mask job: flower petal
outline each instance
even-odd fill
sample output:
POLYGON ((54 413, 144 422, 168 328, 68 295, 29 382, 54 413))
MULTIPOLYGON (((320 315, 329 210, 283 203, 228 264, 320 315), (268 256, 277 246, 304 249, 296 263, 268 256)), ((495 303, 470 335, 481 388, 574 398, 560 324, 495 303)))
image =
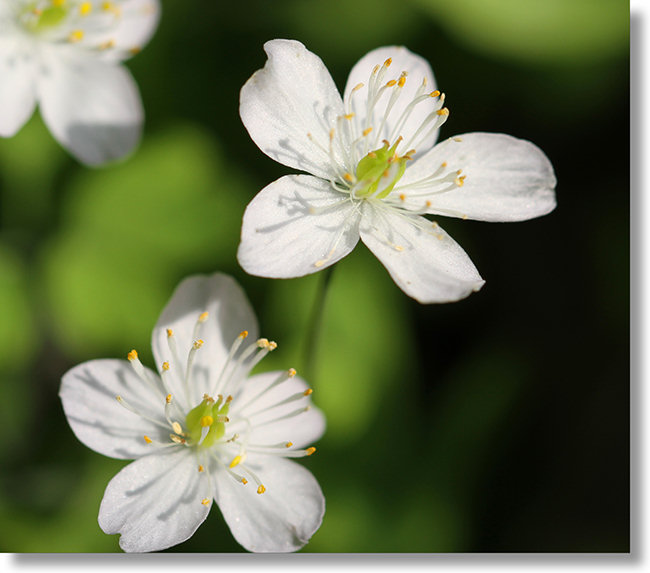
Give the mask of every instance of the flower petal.
POLYGON ((124 0, 119 7, 119 15, 114 26, 99 28, 100 32, 92 34, 92 41, 100 46, 107 45, 111 47, 101 51, 101 55, 104 59, 112 61, 121 61, 139 52, 150 40, 157 28, 160 18, 161 9, 159 0, 124 0))
POLYGON ((233 343, 242 331, 248 331, 249 340, 254 341, 258 335, 257 321, 252 308, 240 286, 229 276, 217 273, 209 276, 194 276, 187 278, 180 283, 158 319, 152 334, 152 347, 158 369, 165 361, 170 363, 169 377, 165 379, 175 399, 181 403, 186 411, 199 403, 204 393, 211 393, 224 366, 233 343), (203 345, 195 351, 190 376, 191 383, 187 389, 185 385, 186 362, 196 339, 203 340, 203 345), (199 322, 199 317, 205 312, 209 313, 203 322, 199 322), (176 357, 169 343, 176 344, 176 357), (173 342, 168 335, 168 328, 173 331, 173 342))
POLYGON ((108 534, 120 533, 120 547, 126 552, 145 552, 161 550, 188 540, 207 516, 211 505, 210 501, 211 495, 207 474, 199 472, 195 456, 190 450, 180 446, 170 453, 146 456, 126 466, 109 482, 100 506, 98 521, 103 531, 108 534))
POLYGON ((272 40, 263 45, 268 57, 264 68, 256 72, 243 86, 240 96, 240 113, 242 120, 252 139, 265 154, 284 165, 302 170, 320 177, 330 179, 335 177, 328 152, 330 129, 336 126, 336 118, 343 114, 342 100, 330 75, 320 58, 306 49, 300 42, 289 40, 272 40))
POLYGON ((248 427, 252 428, 248 440, 250 444, 270 445, 290 441, 296 449, 310 445, 323 435, 325 428, 325 418, 322 412, 312 404, 308 394, 285 404, 277 405, 290 397, 307 391, 309 387, 306 382, 297 376, 289 378, 267 391, 274 382, 283 376, 283 372, 269 372, 252 376, 245 381, 240 392, 234 396, 229 431, 243 433, 248 427), (281 418, 308 407, 306 411, 290 417, 281 418), (246 425, 238 420, 247 419, 246 425))
POLYGON ((286 552, 295 551, 305 545, 321 524, 325 509, 325 500, 317 481, 309 471, 297 463, 271 456, 257 456, 253 462, 246 462, 260 478, 267 490, 259 495, 253 482, 243 486, 224 471, 215 471, 214 497, 235 539, 247 550, 257 552, 286 552))
POLYGON ((436 224, 416 215, 408 215, 380 206, 369 205, 365 209, 363 222, 360 231, 362 240, 384 265, 397 285, 407 294, 422 303, 439 303, 459 300, 480 289, 484 283, 475 267, 463 249, 436 224))
POLYGON ((0 38, 0 98, 0 137, 11 137, 18 131, 31 116, 34 110, 36 102, 36 95, 34 78, 35 66, 32 54, 23 46, 19 39, 11 37, 0 38))
MULTIPOLYGON (((385 84, 390 80, 399 80, 401 72, 407 72, 406 82, 403 87, 386 90, 374 111, 369 123, 376 131, 375 140, 380 143, 382 139, 388 139, 391 145, 400 134, 404 139, 404 150, 412 148, 416 141, 410 141, 425 119, 439 107, 435 98, 427 98, 414 106, 408 118, 400 129, 402 114, 418 93, 431 93, 436 89, 435 80, 430 65, 426 60, 402 46, 388 46, 373 50, 358 61, 350 72, 344 93, 345 105, 352 96, 352 110, 356 115, 356 120, 365 126, 369 79, 375 66, 381 66, 390 58, 392 62, 386 71, 381 83, 385 84), (393 89, 400 89, 400 95, 389 114, 383 129, 379 129, 393 89), (351 96, 352 90, 360 84, 364 85, 351 96), (421 91, 422 84, 426 79, 426 89, 421 91)), ((439 135, 436 129, 416 150, 421 153, 431 148, 439 135)), ((426 128, 421 135, 427 132, 426 128)))
POLYGON ((104 62, 96 58, 60 49, 43 51, 43 59, 48 73, 40 74, 38 88, 42 115, 51 132, 61 145, 82 162, 93 166, 121 158, 131 152, 140 140, 144 112, 137 87, 129 72, 123 67, 104 62))
POLYGON ((64 374, 59 392, 68 422, 78 439, 88 447, 107 456, 123 459, 132 459, 151 453, 152 446, 146 443, 143 436, 147 435, 153 439, 169 441, 169 429, 165 430, 164 406, 165 398, 162 390, 155 390, 153 386, 158 380, 157 375, 145 368, 145 373, 153 381, 151 385, 139 377, 127 361, 106 359, 89 361, 76 366, 64 374), (115 399, 120 394, 125 402, 146 416, 160 421, 161 426, 128 410, 115 399))
POLYGON ((432 206, 427 212, 493 222, 522 221, 549 213, 556 207, 555 190, 556 180, 552 165, 544 153, 532 143, 503 134, 481 133, 469 133, 446 140, 408 167, 396 192, 405 185, 427 177, 445 161, 450 171, 461 170, 465 178, 462 186, 440 194, 421 194, 421 200, 430 199, 432 206))
POLYGON ((239 264, 250 274, 274 278, 290 278, 309 274, 333 264, 351 252, 358 241, 359 212, 347 194, 334 191, 328 182, 306 175, 294 175, 280 178, 263 189, 249 204, 244 214, 238 256, 239 264))

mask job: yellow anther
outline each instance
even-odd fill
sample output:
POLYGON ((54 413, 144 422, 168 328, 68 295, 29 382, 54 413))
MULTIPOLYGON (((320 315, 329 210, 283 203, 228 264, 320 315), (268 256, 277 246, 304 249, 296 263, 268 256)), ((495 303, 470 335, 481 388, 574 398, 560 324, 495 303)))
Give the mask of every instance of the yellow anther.
POLYGON ((172 394, 167 394, 166 399, 166 404, 170 404, 172 400, 172 394))
POLYGON ((52 0, 52 5, 55 7, 61 7, 65 4, 66 0, 52 0))
POLYGON ((288 371, 288 376, 290 377, 294 377, 296 374, 296 370, 294 368, 290 368, 288 371))
POLYGON ((379 71, 380 67, 380 65, 378 64, 373 68, 372 73, 372 75, 374 75, 379 71))
POLYGON ((369 128, 364 129, 362 133, 362 134, 364 137, 368 135, 372 132, 373 128, 371 127, 367 127, 369 128))
POLYGON ((247 334, 249 334, 247 330, 240 331, 239 338, 244 339, 249 335, 247 334))
POLYGON ((316 448, 312 446, 306 449, 306 455, 309 456, 313 454, 316 450, 316 448))
POLYGON ((173 335, 173 330, 171 328, 167 328, 166 331, 168 337, 172 337, 173 335))
POLYGON ((463 141, 461 137, 455 137, 452 139, 456 142, 461 142, 463 141))
POLYGON ((136 350, 134 349, 132 349, 127 355, 128 360, 131 361, 138 359, 138 354, 136 350))
POLYGON ((233 398, 232 395, 228 395, 225 400, 225 403, 228 404, 231 402, 232 402, 233 398))
POLYGON ((354 92, 357 91, 362 88, 364 87, 364 85, 363 83, 359 83, 350 91, 354 92))
POLYGON ((438 90, 434 90, 429 94, 431 98, 432 97, 436 97, 440 96, 441 92, 438 90))
POLYGON ((463 214, 461 218, 464 220, 467 220, 469 218, 468 215, 464 214, 463 214))
POLYGON ((172 423, 172 428, 176 434, 182 434, 182 428, 179 422, 176 421, 172 423))
POLYGON ((164 372, 169 370, 170 369, 170 365, 168 361, 164 361, 162 365, 162 369, 164 372))
POLYGON ((448 165, 446 161, 445 161, 443 162, 442 162, 440 167, 442 168, 446 168, 448 165))
POLYGON ((392 58, 387 58, 389 59, 385 60, 384 64, 382 64, 386 67, 388 67, 390 66, 392 62, 392 58))
POLYGON ((78 42, 82 40, 84 36, 84 34, 83 30, 78 29, 70 32, 68 39, 69 42, 74 43, 78 42))
POLYGON ((201 465, 198 466, 198 471, 199 473, 204 472, 204 467, 201 465))
POLYGON ((257 490, 258 495, 259 494, 263 494, 266 490, 265 486, 261 484, 260 484, 257 490))
POLYGON ((92 10, 92 3, 87 1, 86 2, 82 2, 80 6, 79 7, 79 11, 82 16, 85 16, 89 14, 92 10))
POLYGON ((236 455, 238 456, 235 456, 229 465, 230 468, 233 468, 243 461, 241 455, 236 455))
POLYGON ((441 234, 437 234, 436 237, 439 240, 443 240, 444 236, 441 234))
POLYGON ((436 115, 444 116, 449 115, 449 111, 448 108, 443 108, 435 112, 438 114, 436 115))
POLYGON ((430 200, 428 200, 425 202, 425 206, 428 208, 432 206, 432 204, 430 200))
POLYGON ((401 194, 400 193, 399 198, 401 201, 405 201, 406 200, 406 196, 405 194, 401 194))
POLYGON ((395 80, 391 80, 386 83, 386 87, 391 87, 396 85, 397 83, 397 81, 395 80))
POLYGON ((246 480, 247 479, 242 477, 241 482, 244 486, 245 485, 249 482, 246 480))
POLYGON ((400 88, 404 86, 406 81, 406 76, 404 75, 402 75, 399 79, 397 83, 400 88))
POLYGON ((466 176, 464 175, 455 178, 454 182, 457 186, 461 187, 464 185, 464 181, 466 178, 466 176))
POLYGON ((268 347, 269 351, 272 351, 276 349, 278 345, 277 344, 275 341, 270 341, 268 347))
POLYGON ((349 182, 354 182, 354 178, 351 174, 346 172, 343 176, 344 179, 349 182))
POLYGON ((312 394, 313 393, 313 389, 309 388, 310 389, 306 389, 303 393, 304 396, 308 396, 312 394))
POLYGON ((193 348, 197 350, 203 346, 204 342, 203 340, 199 339, 193 343, 193 348))
POLYGON ((329 137, 330 141, 334 139, 335 131, 334 127, 333 129, 332 127, 329 132, 329 137))
POLYGON ((146 435, 143 436, 143 437, 146 443, 151 444, 152 442, 152 440, 146 435))
POLYGON ((286 448, 290 448, 293 444, 292 442, 287 442, 285 445, 286 448))
POLYGON ((351 120, 356 115, 353 113, 348 113, 350 114, 346 114, 342 117, 344 117, 344 119, 351 120))
POLYGON ((180 444, 185 444, 186 442, 187 441, 183 438, 179 437, 179 436, 174 434, 170 434, 170 439, 174 442, 180 444))
POLYGON ((134 46, 128 50, 132 55, 135 55, 139 53, 140 52, 142 48, 138 46, 134 46))
POLYGON ((203 498, 201 502, 204 506, 208 506, 210 504, 210 500, 207 498, 203 498))
POLYGON ((200 420, 200 425, 203 427, 207 427, 211 426, 214 422, 214 421, 213 417, 209 415, 204 415, 200 420))
POLYGON ((404 247, 400 245, 394 245, 394 249, 399 252, 403 252, 404 251, 404 247))
POLYGON ((206 310, 205 312, 201 313, 198 319, 198 321, 202 323, 206 321, 208 318, 209 314, 206 310))

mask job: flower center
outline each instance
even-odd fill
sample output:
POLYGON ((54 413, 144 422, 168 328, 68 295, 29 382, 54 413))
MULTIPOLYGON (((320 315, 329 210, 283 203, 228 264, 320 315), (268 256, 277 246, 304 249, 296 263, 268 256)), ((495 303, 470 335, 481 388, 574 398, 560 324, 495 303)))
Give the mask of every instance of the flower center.
POLYGON ((407 160, 412 159, 408 153, 401 157, 397 154, 396 150, 402 138, 400 137, 392 147, 386 139, 382 147, 370 152, 358 162, 355 173, 356 182, 351 191, 354 197, 359 198, 374 196, 381 199, 387 196, 405 172, 407 160))
POLYGON ((214 445, 216 441, 223 437, 225 433, 225 425, 229 420, 227 416, 232 396, 227 397, 224 404, 222 395, 216 401, 208 395, 204 395, 202 402, 194 408, 187 414, 185 422, 190 443, 200 448, 208 448, 214 445))

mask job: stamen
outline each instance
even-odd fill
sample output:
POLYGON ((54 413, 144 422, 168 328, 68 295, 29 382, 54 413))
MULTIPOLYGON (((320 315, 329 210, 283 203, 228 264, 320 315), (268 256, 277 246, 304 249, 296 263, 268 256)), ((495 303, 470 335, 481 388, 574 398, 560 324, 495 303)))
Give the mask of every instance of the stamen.
POLYGON ((79 7, 79 11, 81 16, 87 16, 92 10, 92 2, 86 1, 87 2, 82 2, 80 6, 79 7))
POLYGON ((68 41, 71 43, 75 43, 79 42, 83 39, 84 35, 84 34, 83 30, 77 29, 79 30, 75 30, 71 31, 68 37, 68 41))
POLYGON ((266 490, 265 486, 261 484, 260 484, 257 490, 258 495, 259 494, 263 494, 266 490))
POLYGON ((210 500, 207 498, 203 498, 201 502, 204 506, 206 506, 210 505, 210 500))
POLYGON ((239 408, 239 412, 242 413, 259 399, 273 388, 282 383, 292 378, 296 375, 296 370, 291 367, 288 371, 284 372, 277 377, 271 384, 254 396, 246 403, 241 407, 239 408))

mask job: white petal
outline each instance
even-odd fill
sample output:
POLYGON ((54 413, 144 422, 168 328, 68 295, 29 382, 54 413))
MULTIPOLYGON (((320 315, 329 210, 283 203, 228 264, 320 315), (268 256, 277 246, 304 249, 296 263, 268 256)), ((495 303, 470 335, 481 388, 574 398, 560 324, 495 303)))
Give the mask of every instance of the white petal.
MULTIPOLYGON (((116 396, 120 395, 125 401, 139 412, 165 425, 164 409, 165 399, 162 391, 157 391, 137 375, 127 361, 106 359, 86 362, 73 368, 63 375, 60 391, 64 412, 73 431, 79 440, 91 449, 108 456, 123 459, 133 459, 152 452, 152 446, 146 443, 143 436, 148 435, 151 439, 169 441, 170 430, 139 416, 118 403, 116 396)), ((145 368, 153 384, 158 380, 157 375, 145 368)))
POLYGON ((68 50, 52 50, 44 53, 44 65, 47 72, 40 75, 38 88, 42 115, 50 130, 59 143, 83 163, 90 165, 99 165, 109 161, 121 158, 131 152, 140 140, 144 112, 137 87, 129 72, 125 68, 68 50))
POLYGON ((258 455, 253 462, 250 455, 247 463, 259 477, 266 488, 265 494, 256 493, 256 485, 251 479, 245 486, 236 481, 224 471, 215 471, 215 499, 234 537, 245 549, 255 552, 291 552, 303 547, 321 524, 325 509, 325 500, 317 481, 309 471, 300 465, 282 458, 258 455))
POLYGON ((121 533, 120 545, 123 550, 129 552, 145 552, 162 550, 187 540, 207 517, 211 503, 202 504, 202 500, 210 500, 211 494, 207 473, 199 472, 195 454, 188 449, 180 447, 171 453, 146 456, 126 466, 108 484, 101 503, 98 520, 103 531, 108 534, 121 533))
POLYGON ((11 37, 0 38, 0 137, 11 137, 18 131, 31 116, 34 110, 36 101, 36 94, 34 77, 35 65, 32 53, 24 48, 19 39, 11 37))
MULTIPOLYGON (((346 105, 354 87, 361 83, 365 85, 353 94, 354 111, 358 121, 365 126, 366 107, 369 79, 375 66, 382 66, 387 59, 391 58, 392 62, 387 70, 381 83, 385 84, 390 80, 398 80, 403 70, 408 73, 404 86, 397 101, 389 114, 384 128, 378 132, 392 90, 386 90, 376 107, 369 124, 375 131, 375 138, 379 143, 383 139, 389 139, 391 144, 401 135, 406 145, 426 118, 437 108, 437 98, 428 98, 416 105, 401 128, 397 129, 403 112, 426 80, 426 90, 422 93, 430 93, 435 90, 435 80, 429 63, 423 58, 411 52, 403 46, 390 46, 376 49, 368 53, 356 63, 349 75, 344 94, 346 105)), ((421 153, 432 147, 438 136, 437 129, 417 150, 421 153)))
POLYGON ((98 45, 102 45, 108 42, 112 47, 102 51, 101 55, 106 59, 115 61, 122 60, 140 51, 150 40, 157 28, 160 18, 161 8, 159 0, 126 0, 120 3, 120 17, 116 20, 116 25, 111 27, 107 30, 93 35, 92 41, 98 45))
POLYGON ((486 221, 504 222, 525 220, 549 213, 556 207, 555 190, 556 180, 552 165, 544 153, 532 143, 503 134, 481 133, 469 133, 446 140, 408 167, 402 180, 394 192, 399 193, 402 186, 423 178, 439 168, 442 162, 446 162, 450 171, 462 170, 462 175, 466 175, 463 186, 444 193, 421 197, 422 201, 429 199, 432 204, 429 213, 462 217, 486 221))
POLYGON ((243 290, 232 278, 223 274, 217 273, 209 276, 194 276, 187 278, 180 283, 158 319, 152 334, 152 347, 158 369, 166 361, 170 363, 169 380, 174 398, 188 410, 199 403, 204 392, 210 394, 225 363, 233 342, 243 330, 249 331, 248 340, 254 342, 258 335, 257 319, 243 290), (193 344, 196 339, 203 340, 203 344, 194 354, 194 359, 188 387, 190 396, 186 396, 185 378, 187 359, 193 344), (177 362, 171 349, 167 329, 171 329, 177 349, 177 362), (208 313, 207 319, 197 327, 199 317, 204 312, 208 313))
POLYGON ((322 412, 312 404, 308 396, 277 406, 282 401, 308 389, 307 383, 298 376, 285 380, 265 393, 262 393, 284 373, 281 372, 269 372, 250 377, 243 383, 241 392, 234 397, 231 410, 231 423, 228 427, 228 432, 242 432, 251 427, 248 443, 252 444, 269 445, 284 442, 292 442, 294 447, 299 448, 311 445, 323 435, 325 428, 325 418, 322 412), (308 406, 309 409, 291 417, 279 419, 308 406), (248 422, 245 426, 236 422, 245 417, 248 422))
POLYGON ((240 113, 242 120, 252 139, 265 154, 283 164, 325 178, 332 178, 337 175, 333 171, 328 153, 311 140, 309 134, 327 150, 329 145, 329 132, 336 124, 336 118, 343 114, 342 100, 330 75, 320 58, 306 49, 300 42, 289 40, 272 40, 263 45, 268 57, 264 68, 256 72, 243 86, 240 96, 240 113))
POLYGON ((244 214, 238 256, 239 264, 250 274, 274 278, 290 278, 309 274, 333 264, 351 252, 359 238, 358 229, 359 213, 347 194, 334 191, 328 182, 306 175, 284 176, 264 188, 249 204, 244 214))
POLYGON ((405 215, 381 206, 367 205, 363 222, 360 231, 362 240, 384 265, 397 285, 407 294, 422 303, 436 303, 457 301, 480 289, 484 282, 473 264, 463 249, 438 226, 419 216, 405 215))

